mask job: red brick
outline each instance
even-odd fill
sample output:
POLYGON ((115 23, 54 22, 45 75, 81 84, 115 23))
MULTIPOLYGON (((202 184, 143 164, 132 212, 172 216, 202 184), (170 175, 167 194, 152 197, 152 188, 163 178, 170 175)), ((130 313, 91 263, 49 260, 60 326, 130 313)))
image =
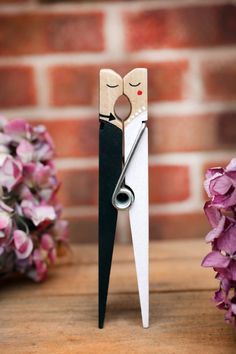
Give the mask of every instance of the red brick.
POLYGON ((218 135, 219 143, 222 144, 222 149, 223 147, 225 148, 231 146, 236 150, 236 112, 230 112, 223 114, 219 115, 218 126, 218 135))
POLYGON ((84 65, 78 66, 74 65, 70 66, 56 66, 50 69, 49 74, 51 82, 51 104, 58 106, 77 105, 93 105, 97 110, 98 98, 98 86, 99 70, 104 67, 109 67, 115 70, 122 75, 126 74, 130 70, 134 67, 147 67, 149 71, 149 101, 174 101, 184 99, 185 81, 185 75, 188 69, 188 62, 183 60, 181 61, 157 63, 136 62, 132 64, 123 64, 105 63, 101 65, 84 65))
POLYGON ((101 68, 108 67, 118 72, 122 76, 126 74, 130 70, 137 66, 135 63, 135 65, 124 63, 119 64, 106 62, 100 65, 65 65, 52 67, 49 71, 49 77, 51 81, 51 103, 57 106, 76 105, 93 105, 97 111, 98 105, 98 96, 99 74, 101 68))
POLYGON ((188 69, 188 62, 183 60, 183 61, 168 62, 149 64, 144 63, 144 67, 148 67, 149 101, 176 101, 185 98, 185 93, 184 95, 185 87, 185 75, 188 69))
POLYGON ((202 65, 202 69, 203 79, 205 90, 205 98, 209 100, 236 100, 236 56, 235 58, 231 58, 227 60, 221 60, 204 62, 202 65))
POLYGON ((170 152, 205 151, 227 149, 231 149, 236 150, 236 112, 231 112, 225 113, 219 113, 202 115, 168 116, 159 116, 156 118, 149 118, 149 133, 150 153, 152 154, 170 152))
POLYGON ((16 14, 0 14, 0 55, 36 54, 41 53, 88 51, 96 52, 104 50, 103 37, 103 13, 92 11, 88 13, 82 12, 66 13, 66 11, 62 14, 42 14, 31 12, 16 14))
POLYGON ((35 90, 34 76, 33 71, 31 67, 23 66, 0 66, 0 107, 2 108, 24 106, 30 106, 35 105, 36 101, 35 90))
POLYGON ((210 231, 210 227, 206 217, 203 212, 196 213, 180 214, 153 215, 150 216, 150 238, 155 240, 160 239, 181 239, 202 238, 204 243, 204 238, 206 234, 210 231))
POLYGON ((150 177, 149 181, 150 185, 150 203, 164 203, 182 201, 186 199, 190 196, 189 183, 189 171, 187 166, 171 165, 162 165, 158 166, 151 166, 149 172, 150 170, 150 177))
POLYGON ((99 127, 98 116, 93 118, 83 119, 69 119, 48 120, 32 121, 33 124, 44 124, 47 128, 49 132, 53 139, 55 145, 57 157, 89 157, 98 155, 98 131, 99 127))
POLYGON ((59 192, 59 199, 61 203, 65 206, 91 205, 96 205, 98 197, 98 180, 97 169, 93 168, 86 169, 78 169, 64 170, 60 170, 58 174, 59 179, 62 183, 61 188, 59 192))
POLYGON ((180 7, 164 9, 151 9, 129 13, 125 13, 124 19, 126 25, 127 49, 134 51, 137 50, 155 48, 180 48, 211 47, 221 45, 236 44, 236 6, 228 4, 229 5, 221 5, 180 7))
POLYGON ((51 95, 51 103, 57 106, 74 105, 96 105, 97 103, 98 82, 99 68, 95 66, 58 66, 51 69, 49 73, 51 80, 52 80, 51 85, 52 90, 51 95))

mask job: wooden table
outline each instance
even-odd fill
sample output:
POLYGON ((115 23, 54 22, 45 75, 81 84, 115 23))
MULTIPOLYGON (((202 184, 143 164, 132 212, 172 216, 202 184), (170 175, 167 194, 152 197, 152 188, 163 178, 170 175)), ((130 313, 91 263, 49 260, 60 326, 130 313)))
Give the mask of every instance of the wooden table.
POLYGON ((224 323, 223 312, 217 310, 210 299, 217 284, 212 271, 200 267, 201 259, 209 248, 203 241, 191 241, 167 241, 152 243, 150 247, 150 328, 145 330, 141 326, 141 322, 133 257, 131 246, 116 245, 112 270, 105 327, 102 331, 97 328, 97 247, 90 245, 80 245, 73 247, 73 257, 54 269, 46 282, 40 285, 34 284, 27 280, 8 281, 1 284, 1 311, 0 354, 15 353, 45 353, 49 354, 64 353, 98 354, 103 353, 141 353, 166 354, 173 353, 236 354, 236 333, 232 326, 224 323))

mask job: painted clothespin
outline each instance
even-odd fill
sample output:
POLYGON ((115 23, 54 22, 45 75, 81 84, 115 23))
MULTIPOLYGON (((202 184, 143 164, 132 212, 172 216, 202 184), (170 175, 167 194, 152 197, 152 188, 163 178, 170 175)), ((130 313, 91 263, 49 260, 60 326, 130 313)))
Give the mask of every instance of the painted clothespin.
POLYGON ((100 122, 99 141, 99 328, 103 328, 105 316, 108 290, 118 211, 129 209, 129 215, 134 253, 143 326, 146 329, 149 325, 149 255, 149 240, 148 162, 147 97, 147 69, 137 68, 128 73, 123 79, 115 71, 103 68, 100 72, 100 105, 99 118, 100 122), (114 106, 117 100, 121 95, 125 95, 131 103, 131 111, 128 118, 123 121, 116 115, 114 106))

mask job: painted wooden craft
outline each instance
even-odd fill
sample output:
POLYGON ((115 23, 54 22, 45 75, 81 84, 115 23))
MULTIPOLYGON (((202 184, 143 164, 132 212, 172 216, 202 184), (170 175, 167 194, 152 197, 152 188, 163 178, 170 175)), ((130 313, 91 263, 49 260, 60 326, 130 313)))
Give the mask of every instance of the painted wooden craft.
POLYGON ((118 211, 129 209, 129 213, 139 293, 143 327, 147 328, 149 324, 149 259, 148 255, 149 251, 148 172, 148 143, 147 114, 147 69, 137 68, 128 73, 123 79, 115 71, 103 68, 100 72, 100 109, 99 118, 100 122, 99 141, 99 328, 103 328, 105 316, 108 290, 118 211), (121 95, 125 95, 131 103, 131 110, 129 116, 123 121, 116 115, 114 107, 117 100, 121 95))

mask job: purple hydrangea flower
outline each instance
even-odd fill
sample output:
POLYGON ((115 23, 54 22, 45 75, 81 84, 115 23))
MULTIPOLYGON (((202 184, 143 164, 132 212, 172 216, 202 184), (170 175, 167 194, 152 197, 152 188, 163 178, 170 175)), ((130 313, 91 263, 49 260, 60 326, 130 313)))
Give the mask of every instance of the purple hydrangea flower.
POLYGON ((204 210, 206 215, 213 229, 206 235, 206 242, 211 242, 212 246, 212 251, 206 255, 202 262, 202 266, 207 267, 211 267, 217 272, 216 277, 220 282, 219 288, 215 293, 214 299, 219 309, 226 310, 225 317, 225 321, 232 321, 236 324, 236 157, 230 162, 225 169, 220 167, 209 169, 206 174, 206 179, 204 183, 205 190, 211 199, 205 203, 204 210))

